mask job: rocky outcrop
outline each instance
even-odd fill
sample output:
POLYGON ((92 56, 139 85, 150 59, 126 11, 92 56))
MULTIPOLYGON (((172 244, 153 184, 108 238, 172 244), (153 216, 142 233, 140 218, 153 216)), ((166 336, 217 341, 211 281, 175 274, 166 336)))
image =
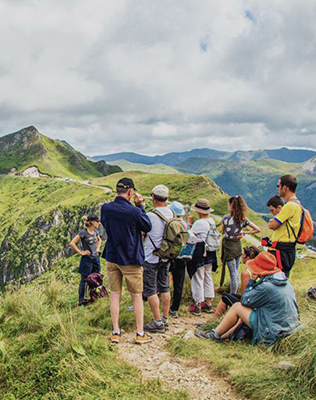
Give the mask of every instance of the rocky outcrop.
POLYGON ((312 158, 303 164, 303 171, 308 174, 316 174, 316 157, 314 157, 312 158))
MULTIPOLYGON (((73 255, 73 251, 69 245, 70 241, 78 232, 82 226, 81 219, 83 215, 91 213, 99 214, 100 210, 100 206, 96 205, 91 207, 77 207, 70 209, 60 209, 39 217, 30 224, 26 232, 21 235, 16 231, 14 225, 11 226, 0 246, 0 286, 12 283, 29 281, 41 275, 49 269, 62 258, 73 255)), ((102 227, 100 227, 100 234, 104 239, 105 233, 102 227)))

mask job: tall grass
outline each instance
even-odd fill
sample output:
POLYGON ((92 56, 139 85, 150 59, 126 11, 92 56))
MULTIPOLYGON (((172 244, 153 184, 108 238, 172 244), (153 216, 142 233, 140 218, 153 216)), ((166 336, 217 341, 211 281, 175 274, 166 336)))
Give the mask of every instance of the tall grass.
MULTIPOLYGON (((167 399, 183 400, 188 398, 186 393, 173 390, 158 380, 143 382, 139 370, 131 366, 118 357, 117 349, 110 344, 109 337, 112 328, 109 314, 109 299, 102 299, 87 308, 76 307, 77 287, 79 275, 74 272, 78 260, 74 258, 59 264, 55 271, 51 271, 29 284, 16 291, 8 292, 0 298, 0 399, 11 399, 134 399, 145 398, 150 400, 167 399)), ((135 325, 133 313, 127 311, 125 306, 130 304, 129 296, 124 296, 121 319, 122 328, 129 330, 135 325)))

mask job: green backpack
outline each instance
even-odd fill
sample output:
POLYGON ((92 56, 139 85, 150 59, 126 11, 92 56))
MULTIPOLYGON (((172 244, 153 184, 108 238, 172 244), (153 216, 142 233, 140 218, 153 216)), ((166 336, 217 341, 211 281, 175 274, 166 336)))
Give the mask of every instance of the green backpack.
POLYGON ((165 226, 163 234, 163 238, 161 243, 160 248, 157 248, 152 240, 149 235, 148 235, 155 249, 152 253, 157 256, 161 259, 174 259, 178 257, 182 249, 186 243, 189 237, 188 231, 186 229, 183 224, 175 214, 172 210, 174 218, 168 219, 162 214, 156 210, 151 211, 161 218, 165 222, 165 226))

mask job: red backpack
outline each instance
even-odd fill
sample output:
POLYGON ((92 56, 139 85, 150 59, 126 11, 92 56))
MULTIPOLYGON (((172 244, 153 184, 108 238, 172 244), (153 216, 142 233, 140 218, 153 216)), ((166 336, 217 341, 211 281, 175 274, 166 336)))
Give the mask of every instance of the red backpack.
POLYGON ((305 244, 308 240, 312 238, 314 233, 313 221, 310 212, 302 206, 298 199, 292 199, 289 201, 292 201, 298 203, 301 207, 302 211, 300 228, 297 235, 296 235, 294 230, 290 223, 289 225, 298 244, 305 244))

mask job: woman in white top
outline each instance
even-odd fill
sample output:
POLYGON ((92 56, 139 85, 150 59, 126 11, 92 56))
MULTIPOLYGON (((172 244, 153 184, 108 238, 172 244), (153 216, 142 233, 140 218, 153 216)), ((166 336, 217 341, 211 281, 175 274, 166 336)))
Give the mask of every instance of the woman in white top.
POLYGON ((209 215, 213 210, 211 209, 209 201, 205 199, 199 199, 193 208, 198 213, 199 219, 193 225, 190 232, 196 236, 197 240, 196 248, 192 259, 188 264, 188 272, 191 279, 191 285, 192 295, 194 302, 189 308, 190 312, 195 315, 201 315, 201 311, 211 313, 212 311, 212 301, 215 295, 214 290, 214 286, 212 278, 212 270, 213 264, 217 264, 216 251, 207 251, 205 246, 210 228, 216 227, 215 222, 209 215))

